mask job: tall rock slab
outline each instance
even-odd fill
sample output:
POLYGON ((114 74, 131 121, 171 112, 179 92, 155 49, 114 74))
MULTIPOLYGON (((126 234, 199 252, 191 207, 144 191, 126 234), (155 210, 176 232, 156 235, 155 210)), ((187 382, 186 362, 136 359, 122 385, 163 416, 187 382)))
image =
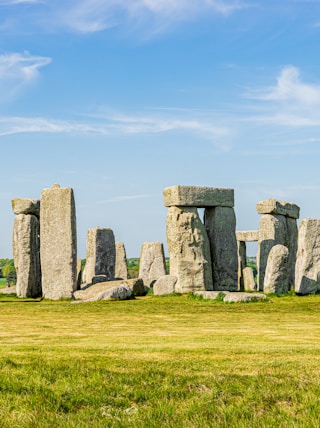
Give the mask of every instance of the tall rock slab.
POLYGON ((115 276, 115 264, 116 254, 114 233, 111 229, 98 227, 94 228, 88 229, 86 247, 86 264, 83 273, 83 283, 92 283, 92 278, 98 275, 105 275, 107 280, 112 280, 115 276))
POLYGON ((290 275, 291 273, 289 267, 289 251, 287 247, 278 243, 277 245, 273 246, 269 253, 265 274, 264 283, 264 293, 271 293, 284 294, 288 293, 290 284, 290 275))
POLYGON ((13 250, 14 262, 17 274, 16 292, 18 297, 30 297, 34 298, 42 295, 41 282, 40 255, 39 230, 39 219, 34 215, 18 214, 15 218, 13 232, 13 250))
POLYGON ((230 291, 238 291, 238 255, 236 235, 236 219, 233 207, 215 207, 213 208, 206 208, 204 215, 204 222, 207 232, 210 244, 213 279, 213 290, 230 291))
POLYGON ((301 221, 298 236, 298 245, 295 275, 295 292, 302 295, 313 294, 320 291, 320 219, 305 219, 301 221))
POLYGON ((155 281, 166 274, 165 262, 165 258, 163 244, 160 242, 146 242, 142 244, 140 257, 139 272, 139 278, 142 278, 144 283, 148 287, 152 287, 155 281))
POLYGON ((42 289, 44 298, 55 300, 62 298, 68 298, 72 297, 72 293, 77 289, 77 251, 76 228, 76 216, 73 190, 70 188, 60 188, 59 184, 55 184, 49 189, 44 189, 41 196, 40 211, 41 226, 40 231, 40 247, 42 278, 42 289))
POLYGON ((198 215, 197 207, 183 207, 171 206, 168 208, 167 221, 167 239, 168 249, 170 256, 170 275, 178 277, 178 279, 175 285, 175 291, 182 293, 205 290, 213 290, 211 261, 209 241, 206 230, 198 215))
POLYGON ((115 250, 116 254, 115 259, 115 278, 127 279, 128 277, 127 260, 125 246, 123 242, 116 242, 115 245, 115 250))

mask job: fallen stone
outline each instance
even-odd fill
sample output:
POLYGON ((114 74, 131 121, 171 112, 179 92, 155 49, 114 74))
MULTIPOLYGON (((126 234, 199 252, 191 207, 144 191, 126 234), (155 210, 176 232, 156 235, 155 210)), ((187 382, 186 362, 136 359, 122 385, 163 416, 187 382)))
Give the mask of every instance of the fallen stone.
POLYGON ((92 278, 91 283, 94 284, 108 281, 108 279, 107 275, 97 275, 92 278))
POLYGON ((162 295, 171 294, 175 292, 175 285, 177 281, 177 276, 165 275, 163 276, 162 276, 154 283, 153 290, 154 295, 162 295))
POLYGON ((271 199, 264 200, 257 203, 256 207, 258 214, 268 214, 281 215, 292 218, 297 219, 299 218, 300 210, 299 206, 295 204, 274 199, 270 198, 271 199))
POLYGON ((273 247, 270 252, 268 258, 264 281, 264 292, 269 293, 286 294, 289 290, 290 275, 288 262, 289 260, 289 251, 287 247, 283 245, 278 244, 273 247))
POLYGON ((76 299, 88 299, 93 298, 97 294, 114 287, 121 285, 125 285, 129 287, 132 293, 137 296, 145 295, 145 289, 142 278, 135 278, 133 279, 124 280, 110 281, 102 282, 94 284, 88 284, 83 288, 74 292, 72 296, 76 299))
POLYGON ((13 198, 11 204, 12 202, 12 209, 15 215, 24 214, 29 214, 34 215, 39 218, 40 210, 40 200, 33 199, 27 198, 13 198))
POLYGON ((230 293, 231 292, 225 291, 197 291, 193 293, 198 296, 202 296, 205 299, 209 299, 216 300, 219 296, 223 296, 223 297, 230 293))
POLYGON ((82 303, 98 301, 105 300, 116 299, 121 300, 125 300, 129 299, 132 295, 132 291, 128 285, 123 283, 120 284, 109 288, 96 293, 96 294, 89 298, 71 302, 72 303, 82 303))
POLYGON ((0 289, 0 294, 16 294, 16 286, 9 286, 11 287, 1 288, 0 289))
POLYGON ((164 205, 167 207, 175 206, 179 207, 212 207, 219 206, 234 207, 234 189, 214 188, 215 187, 184 186, 176 185, 164 189, 163 193, 164 201, 164 205))
POLYGON ((243 303, 259 301, 266 300, 267 298, 266 294, 238 292, 236 293, 228 293, 225 297, 223 301, 226 303, 236 303, 243 302, 243 303))

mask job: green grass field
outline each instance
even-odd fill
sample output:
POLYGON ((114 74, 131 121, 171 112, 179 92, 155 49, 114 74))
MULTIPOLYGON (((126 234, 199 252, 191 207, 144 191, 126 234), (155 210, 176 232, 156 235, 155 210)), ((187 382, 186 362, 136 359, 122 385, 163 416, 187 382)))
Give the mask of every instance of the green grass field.
POLYGON ((236 304, 197 300, 189 296, 147 297, 129 301, 100 302, 74 305, 67 301, 58 302, 21 300, 6 296, 0 298, 1 345, 0 350, 0 427, 260 427, 320 427, 320 295, 304 297, 271 297, 269 302, 260 303, 236 304))

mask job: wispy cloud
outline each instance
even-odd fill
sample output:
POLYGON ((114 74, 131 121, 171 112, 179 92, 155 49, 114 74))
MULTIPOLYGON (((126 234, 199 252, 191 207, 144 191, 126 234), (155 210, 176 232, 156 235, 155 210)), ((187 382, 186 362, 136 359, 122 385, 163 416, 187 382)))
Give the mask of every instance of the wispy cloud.
POLYGON ((105 30, 112 27, 120 25, 126 28, 129 27, 155 33, 159 33, 178 23, 196 20, 200 15, 215 14, 229 15, 248 6, 244 1, 238 0, 72 0, 66 1, 58 0, 54 2, 35 0, 0 0, 0 6, 16 5, 29 3, 34 5, 41 4, 36 10, 36 15, 29 9, 28 24, 33 22, 39 25, 38 18, 42 16, 41 21, 43 28, 59 30, 62 28, 81 33, 92 33, 105 30))
POLYGON ((47 65, 51 62, 51 58, 32 55, 28 52, 22 53, 7 53, 0 55, 0 88, 2 95, 2 100, 16 95, 20 90, 25 88, 29 84, 35 81, 39 75, 39 69, 47 65))

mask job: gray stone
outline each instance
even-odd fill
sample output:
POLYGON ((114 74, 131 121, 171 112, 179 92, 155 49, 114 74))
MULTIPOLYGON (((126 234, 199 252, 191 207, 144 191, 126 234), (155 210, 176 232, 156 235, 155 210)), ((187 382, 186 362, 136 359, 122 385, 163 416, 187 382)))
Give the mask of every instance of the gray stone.
POLYGON ((175 292, 175 285, 177 281, 178 277, 169 275, 165 275, 163 276, 162 276, 154 283, 153 290, 154 295, 162 295, 171 294, 175 292))
POLYGON ((286 217, 287 233, 287 239, 285 244, 289 251, 288 267, 289 271, 289 279, 290 287, 294 287, 295 281, 295 270, 296 258, 298 242, 298 231, 297 220, 292 218, 286 217))
POLYGON ((216 207, 214 208, 206 208, 204 215, 204 223, 209 238, 211 254, 213 279, 213 289, 215 290, 238 291, 238 256, 236 234, 235 236, 236 220, 233 208, 225 207, 216 207))
POLYGON ((40 255, 39 252, 40 248, 39 237, 39 219, 33 215, 20 214, 15 217, 13 232, 13 250, 14 262, 17 274, 16 293, 18 297, 37 297, 42 295, 41 282, 40 255))
POLYGON ((72 188, 61 188, 56 183, 52 188, 43 190, 41 198, 40 211, 41 226, 40 231, 40 250, 41 260, 43 297, 54 300, 71 297, 73 292, 77 289, 77 253, 76 230, 76 219, 74 197, 72 188))
POLYGON ((16 286, 9 286, 11 287, 1 288, 0 289, 0 294, 16 294, 16 286))
POLYGON ((164 189, 163 193, 164 201, 164 205, 168 207, 172 206, 189 207, 210 207, 219 206, 234 207, 234 189, 214 188, 215 187, 184 186, 176 185, 164 189))
POLYGON ((91 283, 93 277, 100 275, 106 275, 107 280, 112 280, 115 276, 115 241, 113 231, 108 228, 103 228, 98 227, 94 228, 88 229, 86 247, 86 264, 83 273, 83 283, 91 283))
POLYGON ((79 257, 77 260, 77 289, 79 289, 81 288, 82 278, 82 261, 79 257))
POLYGON ((236 237, 237 241, 250 242, 254 242, 258 241, 258 230, 251 230, 247 231, 236 231, 236 237))
POLYGON ((270 198, 266 200, 258 202, 256 206, 257 212, 260 214, 268 214, 281 215, 289 217, 296 219, 300 218, 299 217, 300 207, 295 204, 270 198))
POLYGON ((244 241, 239 241, 237 242, 238 246, 238 290, 240 291, 244 291, 244 284, 243 271, 246 267, 247 260, 246 253, 246 242, 244 241))
POLYGON ((287 247, 279 244, 272 247, 269 254, 267 264, 264 281, 264 292, 269 293, 286 294, 289 290, 290 275, 289 268, 289 251, 287 247))
POLYGON ((116 242, 115 245, 116 256, 115 257, 115 278, 119 278, 126 279, 128 278, 128 274, 127 263, 126 252, 125 247, 123 242, 116 242))
POLYGON ((120 280, 102 282, 86 286, 84 289, 78 290, 73 293, 73 297, 76 299, 80 299, 84 300, 95 299, 95 296, 99 294, 109 290, 120 286, 124 286, 129 287, 131 291, 131 295, 136 295, 138 296, 145 295, 145 291, 142 279, 140 278, 134 278, 136 279, 120 280))
POLYGON ((93 284, 104 282, 107 282, 108 280, 108 279, 107 275, 97 275, 93 277, 92 278, 90 282, 93 284))
POLYGON ((169 207, 167 217, 167 237, 168 249, 170 256, 170 275, 178 277, 175 287, 175 292, 184 293, 193 292, 199 290, 212 290, 212 273, 210 251, 209 240, 204 226, 200 219, 196 208, 192 207, 169 207))
POLYGON ((40 210, 40 200, 33 199, 27 198, 15 198, 13 199, 12 200, 12 208, 13 212, 17 215, 22 214, 29 214, 34 215, 39 218, 40 210))
POLYGON ((287 232, 287 225, 286 218, 281 215, 276 215, 266 214, 261 217, 259 225, 259 233, 258 250, 257 257, 258 279, 258 290, 263 292, 264 286, 265 271, 267 264, 268 257, 272 247, 278 244, 285 245, 288 239, 287 232))
POLYGON ((227 291, 197 291, 193 294, 203 297, 205 299, 215 300, 219 297, 222 296, 224 297, 227 293, 231 293, 227 291))
POLYGON ((244 291, 252 291, 256 290, 257 287, 254 278, 254 273, 252 268, 250 267, 245 267, 242 272, 243 280, 243 285, 244 291))
POLYGON ((118 300, 126 300, 132 297, 132 292, 130 288, 127 284, 121 283, 121 284, 114 286, 108 288, 96 293, 96 294, 89 298, 83 299, 78 301, 74 301, 71 303, 82 303, 98 301, 105 300, 117 299, 118 300))
POLYGON ((295 280, 295 292, 299 294, 313 294, 320 291, 320 219, 302 219, 299 229, 297 257, 296 261, 295 280))
POLYGON ((164 250, 162 242, 146 242, 142 244, 140 257, 139 272, 139 277, 142 278, 145 285, 151 287, 153 286, 153 284, 157 279, 166 274, 165 261, 164 250))
POLYGON ((223 301, 226 303, 243 303, 259 301, 265 300, 267 299, 266 295, 258 293, 252 293, 239 292, 235 293, 228 293, 225 297, 223 301))

